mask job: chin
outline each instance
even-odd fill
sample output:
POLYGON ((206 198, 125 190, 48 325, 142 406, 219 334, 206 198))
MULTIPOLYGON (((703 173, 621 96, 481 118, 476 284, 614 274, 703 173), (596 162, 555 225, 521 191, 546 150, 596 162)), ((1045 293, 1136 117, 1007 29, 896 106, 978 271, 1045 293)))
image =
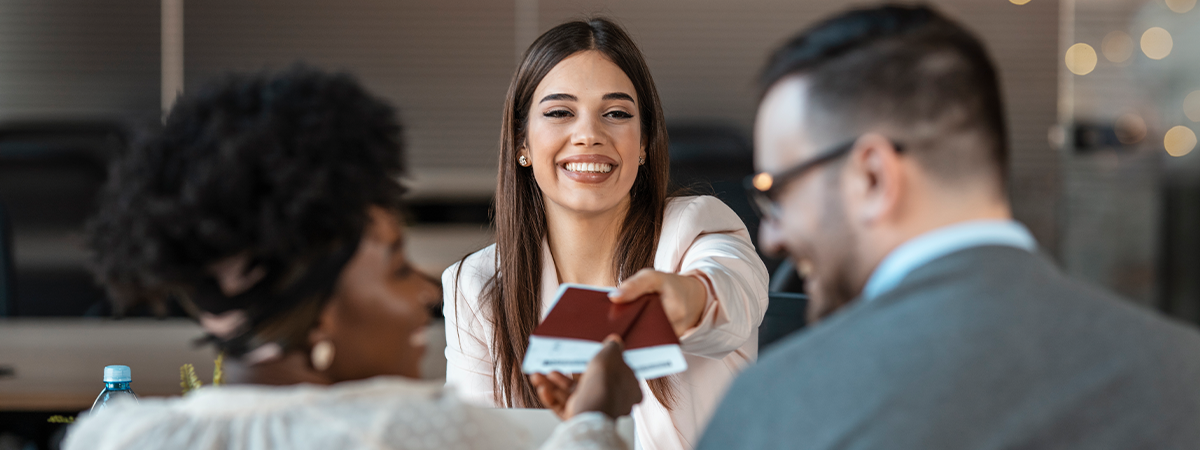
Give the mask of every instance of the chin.
POLYGON ((599 192, 573 192, 566 195, 562 202, 554 202, 562 208, 576 213, 585 214, 597 214, 607 212, 619 207, 629 198, 627 190, 622 196, 599 192))

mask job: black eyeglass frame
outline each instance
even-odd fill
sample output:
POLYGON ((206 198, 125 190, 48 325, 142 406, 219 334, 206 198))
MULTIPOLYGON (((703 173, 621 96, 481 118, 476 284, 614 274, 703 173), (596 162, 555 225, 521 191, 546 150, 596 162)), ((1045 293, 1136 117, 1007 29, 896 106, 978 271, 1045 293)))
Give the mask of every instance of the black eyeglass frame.
MULTIPOLYGON (((761 218, 771 218, 778 217, 779 208, 776 202, 776 198, 790 182, 812 169, 822 164, 849 154, 858 141, 858 137, 834 146, 812 158, 775 174, 766 171, 748 176, 744 179, 744 186, 750 199, 750 203, 761 218), (771 184, 765 189, 760 189, 755 182, 764 178, 771 184)), ((893 141, 892 144, 898 154, 903 151, 903 146, 893 141)))

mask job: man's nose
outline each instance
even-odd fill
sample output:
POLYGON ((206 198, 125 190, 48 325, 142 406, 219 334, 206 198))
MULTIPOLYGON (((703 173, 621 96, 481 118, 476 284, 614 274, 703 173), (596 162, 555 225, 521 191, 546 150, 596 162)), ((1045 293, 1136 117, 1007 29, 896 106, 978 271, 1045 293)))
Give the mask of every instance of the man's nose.
POLYGON ((775 218, 763 217, 759 226, 759 240, 758 244, 763 255, 772 258, 780 258, 786 256, 786 249, 784 245, 783 235, 775 218))

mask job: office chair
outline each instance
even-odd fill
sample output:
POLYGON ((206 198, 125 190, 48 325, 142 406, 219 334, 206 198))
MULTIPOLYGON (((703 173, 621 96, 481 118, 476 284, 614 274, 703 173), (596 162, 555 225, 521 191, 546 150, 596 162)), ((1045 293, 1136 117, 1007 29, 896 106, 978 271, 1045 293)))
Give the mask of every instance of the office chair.
POLYGON ((78 243, 85 219, 94 211, 96 197, 106 177, 108 158, 125 146, 126 132, 120 124, 109 122, 84 122, 41 121, 0 123, 0 204, 4 205, 8 238, 26 250, 37 262, 17 261, 10 250, 4 265, 9 266, 2 276, 18 283, 4 283, 5 316, 79 316, 91 305, 106 298, 104 292, 96 287, 84 265, 78 243), (22 265, 18 270, 11 267, 13 263, 22 265))
POLYGON ((759 348, 760 352, 770 347, 785 337, 803 329, 806 325, 806 315, 808 296, 802 293, 803 283, 791 262, 784 260, 772 275, 769 290, 769 304, 762 322, 759 327, 759 348))
POLYGON ((15 308, 15 273, 13 253, 14 254, 11 224, 7 211, 3 204, 0 204, 0 317, 6 317, 16 315, 15 308))

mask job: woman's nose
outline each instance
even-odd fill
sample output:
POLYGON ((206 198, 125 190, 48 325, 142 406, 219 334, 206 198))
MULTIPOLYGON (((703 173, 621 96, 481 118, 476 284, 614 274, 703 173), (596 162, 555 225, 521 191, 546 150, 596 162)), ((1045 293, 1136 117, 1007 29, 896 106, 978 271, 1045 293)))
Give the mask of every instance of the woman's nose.
POLYGON ((603 133, 599 122, 600 118, 589 114, 584 114, 579 117, 572 132, 572 144, 581 147, 589 147, 603 144, 603 133))

